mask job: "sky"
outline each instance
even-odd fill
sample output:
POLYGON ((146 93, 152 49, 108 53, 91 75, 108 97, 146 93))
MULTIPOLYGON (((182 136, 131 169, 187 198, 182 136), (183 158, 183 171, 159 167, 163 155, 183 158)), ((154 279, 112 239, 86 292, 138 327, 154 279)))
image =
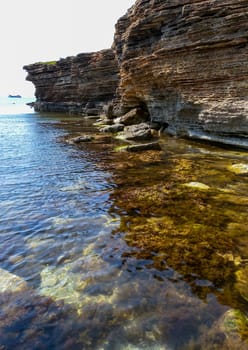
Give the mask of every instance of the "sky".
POLYGON ((75 55, 82 52, 91 52, 111 47, 113 41, 114 31, 114 26, 117 21, 135 2, 135 0, 41 0, 1 0, 0 23, 0 96, 6 96, 9 94, 21 94, 22 96, 31 97, 34 95, 34 87, 32 83, 24 80, 27 74, 22 67, 25 65, 41 61, 58 60, 65 57, 75 55))

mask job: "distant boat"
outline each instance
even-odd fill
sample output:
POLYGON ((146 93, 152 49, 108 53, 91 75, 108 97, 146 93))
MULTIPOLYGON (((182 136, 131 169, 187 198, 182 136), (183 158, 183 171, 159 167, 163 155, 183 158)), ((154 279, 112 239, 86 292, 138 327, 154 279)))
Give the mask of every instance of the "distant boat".
POLYGON ((22 96, 20 95, 8 95, 8 98, 22 98, 22 96))

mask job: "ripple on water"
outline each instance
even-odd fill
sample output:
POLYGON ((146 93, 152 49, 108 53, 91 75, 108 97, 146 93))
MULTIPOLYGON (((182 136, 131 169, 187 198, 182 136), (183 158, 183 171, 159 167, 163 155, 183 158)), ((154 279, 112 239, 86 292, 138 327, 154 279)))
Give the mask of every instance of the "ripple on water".
POLYGON ((65 146, 61 141, 66 133, 82 133, 83 120, 65 118, 62 125, 57 118, 36 115, 32 118, 24 116, 7 120, 0 119, 0 133, 5 132, 0 141, 0 152, 4 153, 0 165, 0 230, 0 283, 3 287, 0 296, 1 309, 0 322, 0 348, 22 350, 24 345, 29 349, 102 349, 106 350, 135 349, 182 349, 245 348, 247 336, 247 320, 245 313, 247 303, 247 177, 244 172, 247 161, 246 153, 228 151, 173 138, 161 140, 164 151, 155 153, 129 154, 123 152, 122 157, 111 151, 116 145, 112 138, 105 151, 103 144, 92 143, 77 149, 70 145, 65 146), (241 166, 242 173, 236 173, 237 165, 241 166), (235 171, 230 171, 230 165, 235 165, 235 171))

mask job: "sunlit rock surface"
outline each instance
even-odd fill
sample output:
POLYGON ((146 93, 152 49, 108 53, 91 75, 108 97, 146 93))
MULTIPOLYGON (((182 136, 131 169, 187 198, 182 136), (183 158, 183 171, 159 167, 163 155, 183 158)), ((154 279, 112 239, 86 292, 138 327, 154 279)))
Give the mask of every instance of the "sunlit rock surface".
POLYGON ((148 109, 152 121, 158 121, 167 126, 167 131, 171 134, 232 144, 238 144, 248 148, 248 104, 247 100, 248 88, 247 78, 248 74, 247 58, 248 52, 248 26, 247 22, 248 0, 203 1, 177 0, 172 1, 156 0, 138 0, 134 6, 117 23, 114 43, 120 66, 120 79, 119 93, 121 100, 121 110, 125 111, 138 106, 144 106, 148 109))
POLYGON ((248 164, 241 164, 243 163, 239 164, 238 163, 236 164, 232 164, 228 169, 233 172, 237 174, 247 174, 248 172, 248 164))

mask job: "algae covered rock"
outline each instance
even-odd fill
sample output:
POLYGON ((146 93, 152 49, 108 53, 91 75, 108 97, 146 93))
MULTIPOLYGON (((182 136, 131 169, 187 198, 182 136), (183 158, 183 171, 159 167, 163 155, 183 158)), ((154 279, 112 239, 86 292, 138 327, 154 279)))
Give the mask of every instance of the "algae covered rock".
POLYGON ((236 289, 243 298, 248 302, 248 266, 245 267, 240 269, 236 272, 236 282, 235 287, 236 289))
POLYGON ((226 333, 234 332, 238 332, 245 328, 246 328, 248 332, 248 318, 239 310, 235 309, 231 309, 226 312, 224 316, 223 328, 226 333))
POLYGON ((248 336, 248 318, 240 310, 236 309, 230 309, 225 313, 221 319, 220 325, 220 329, 225 335, 226 339, 226 343, 227 349, 233 349, 246 350, 248 347, 247 334, 248 336))

